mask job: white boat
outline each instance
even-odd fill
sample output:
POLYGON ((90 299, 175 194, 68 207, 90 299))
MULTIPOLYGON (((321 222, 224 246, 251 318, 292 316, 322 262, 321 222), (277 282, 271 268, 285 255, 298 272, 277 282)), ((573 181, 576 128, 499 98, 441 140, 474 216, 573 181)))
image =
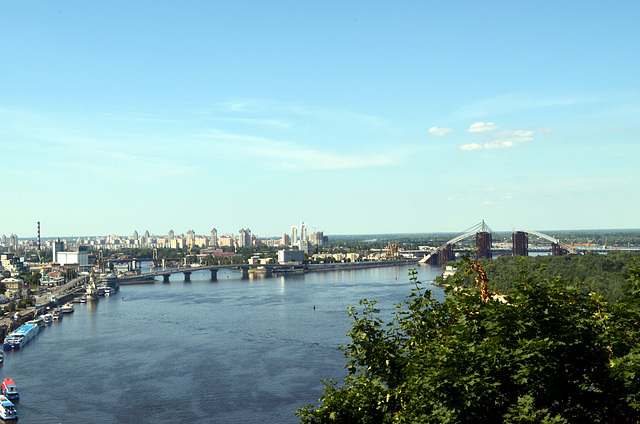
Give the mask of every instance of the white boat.
POLYGON ((46 324, 48 324, 52 322, 53 314, 51 313, 47 313, 42 316, 45 323, 46 324))
POLYGON ((110 296, 114 294, 115 294, 115 289, 110 287, 104 287, 104 295, 106 296, 110 296))
POLYGON ((74 307, 72 303, 67 303, 61 307, 61 311, 63 314, 72 313, 74 312, 74 307))
POLYGON ((103 287, 108 287, 112 288, 117 292, 119 289, 119 280, 117 275, 112 273, 105 276, 101 279, 100 280, 100 286, 103 287))
POLYGON ((52 313, 52 321, 59 321, 63 316, 61 311, 60 308, 56 308, 52 313))
POLYGON ((13 403, 4 396, 0 396, 0 417, 4 420, 8 420, 17 419, 17 412, 13 403))
POLYGON ((19 349, 26 344, 39 333, 39 324, 25 324, 20 327, 16 330, 8 335, 5 339, 3 345, 4 349, 19 349))
POLYGON ((34 324, 40 326, 38 327, 42 327, 46 324, 45 323, 43 316, 39 316, 35 318, 35 319, 27 321, 27 324, 34 324))

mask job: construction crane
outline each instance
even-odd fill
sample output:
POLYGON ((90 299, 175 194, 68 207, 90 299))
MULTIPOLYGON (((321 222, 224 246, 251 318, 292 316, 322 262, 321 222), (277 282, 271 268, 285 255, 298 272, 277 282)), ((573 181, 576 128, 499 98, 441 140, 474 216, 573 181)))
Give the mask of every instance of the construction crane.
POLYGON ((395 258, 397 257, 398 247, 398 243, 396 242, 389 242, 386 249, 386 256, 389 258, 395 258))
POLYGON ((596 243, 592 243, 589 242, 585 243, 572 243, 568 245, 571 247, 571 253, 575 253, 575 251, 574 247, 577 246, 585 246, 587 247, 587 251, 590 252, 591 247, 597 247, 597 245, 596 243))

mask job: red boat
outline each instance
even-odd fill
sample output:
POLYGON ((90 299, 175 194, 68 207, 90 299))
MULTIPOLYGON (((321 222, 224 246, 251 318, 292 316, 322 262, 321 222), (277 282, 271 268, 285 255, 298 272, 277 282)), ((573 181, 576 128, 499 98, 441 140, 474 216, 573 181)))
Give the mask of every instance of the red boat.
POLYGON ((0 387, 2 393, 7 399, 12 400, 19 400, 19 394, 16 386, 13 380, 9 378, 4 379, 0 387))

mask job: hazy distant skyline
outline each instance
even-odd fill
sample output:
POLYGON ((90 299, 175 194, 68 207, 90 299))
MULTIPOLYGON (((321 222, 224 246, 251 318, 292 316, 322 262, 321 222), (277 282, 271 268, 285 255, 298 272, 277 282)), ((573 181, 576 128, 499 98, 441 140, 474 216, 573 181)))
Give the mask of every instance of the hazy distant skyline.
POLYGON ((254 234, 276 237, 303 220, 329 234, 358 234, 460 232, 484 219, 496 232, 517 229, 545 230, 619 228, 639 228, 640 142, 640 59, 637 54, 639 2, 359 2, 63 1, 4 2, 0 7, 0 158, 1 181, 0 234, 34 237, 37 220, 42 223, 42 237, 82 235, 183 232, 209 233, 212 227, 227 233, 249 227, 254 234))

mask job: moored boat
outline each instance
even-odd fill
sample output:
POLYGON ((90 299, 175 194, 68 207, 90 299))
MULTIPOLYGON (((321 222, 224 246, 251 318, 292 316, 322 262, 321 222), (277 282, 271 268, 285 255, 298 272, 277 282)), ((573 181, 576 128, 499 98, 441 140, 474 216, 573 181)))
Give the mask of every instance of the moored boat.
POLYGON ((12 378, 7 378, 2 381, 1 387, 0 385, 2 394, 8 399, 13 401, 14 400, 19 400, 19 394, 17 388, 12 378))
POLYGON ((4 396, 0 396, 0 418, 4 420, 8 420, 17 419, 17 412, 13 403, 8 399, 4 396))
POLYGON ((119 280, 117 275, 112 273, 105 276, 99 281, 99 285, 103 287, 109 287, 113 289, 114 289, 116 293, 119 289, 119 280))
POLYGON ((45 322, 43 316, 39 316, 35 318, 35 319, 27 321, 27 324, 34 324, 40 327, 44 326, 45 324, 45 322))
POLYGON ((19 349, 26 344, 33 338, 38 334, 39 330, 38 324, 25 324, 20 327, 5 338, 3 346, 4 349, 19 349))
POLYGON ((74 312, 74 307, 72 303, 67 303, 61 307, 61 311, 63 314, 72 313, 74 312))

